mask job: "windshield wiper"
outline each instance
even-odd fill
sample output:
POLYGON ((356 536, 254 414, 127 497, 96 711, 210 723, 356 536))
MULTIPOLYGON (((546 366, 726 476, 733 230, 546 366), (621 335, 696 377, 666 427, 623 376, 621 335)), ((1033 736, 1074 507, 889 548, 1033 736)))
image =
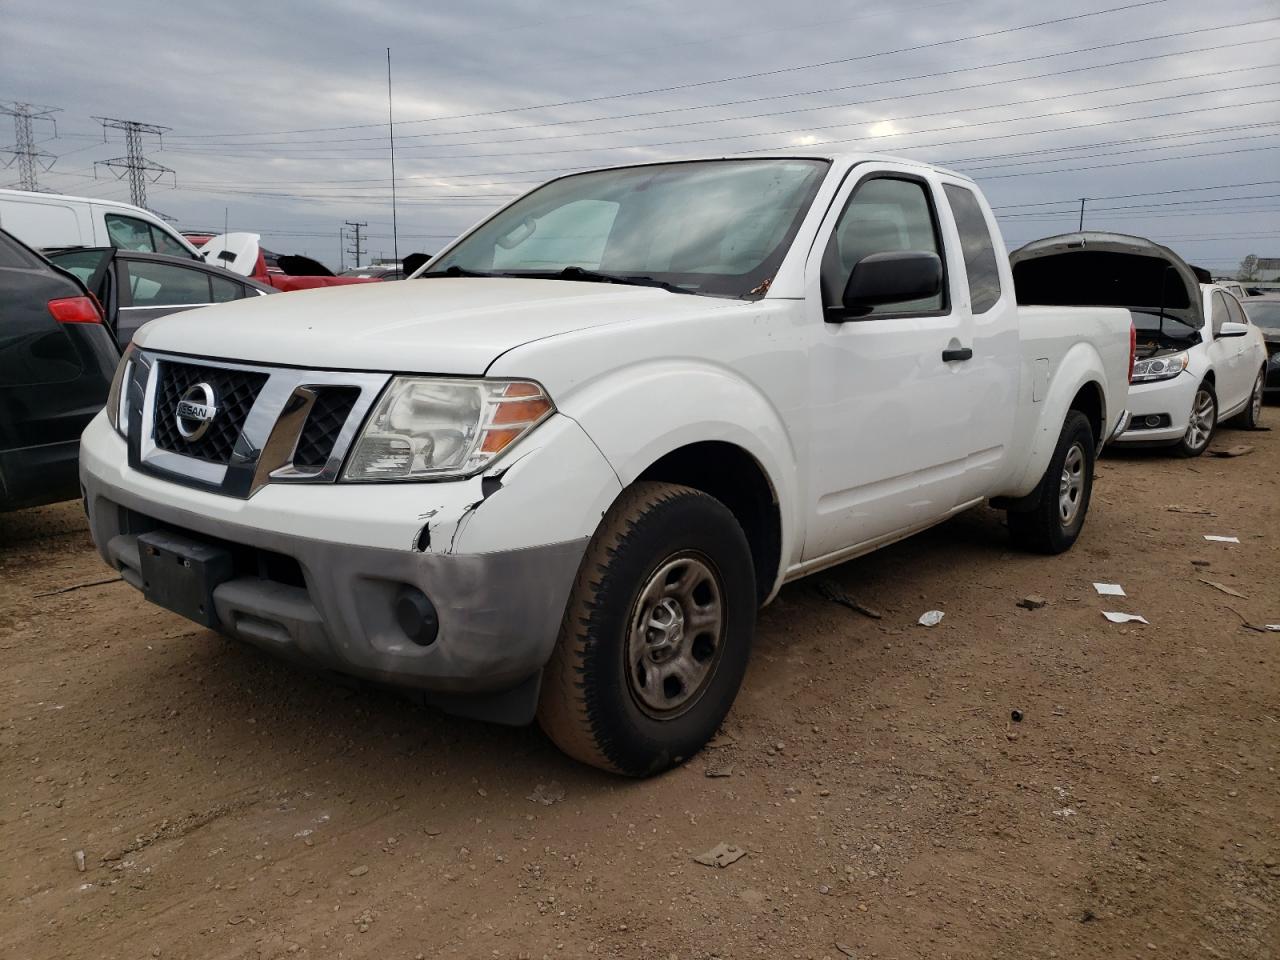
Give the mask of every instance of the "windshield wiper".
POLYGON ((590 270, 576 266, 569 266, 555 273, 543 272, 513 272, 505 275, 525 278, 608 283, 626 285, 655 287, 677 293, 690 294, 695 292, 674 284, 653 277, 638 275, 614 274, 590 270))
POLYGON ((452 265, 441 271, 430 271, 421 275, 418 279, 442 277, 498 277, 511 276, 508 274, 469 270, 456 265, 452 265))

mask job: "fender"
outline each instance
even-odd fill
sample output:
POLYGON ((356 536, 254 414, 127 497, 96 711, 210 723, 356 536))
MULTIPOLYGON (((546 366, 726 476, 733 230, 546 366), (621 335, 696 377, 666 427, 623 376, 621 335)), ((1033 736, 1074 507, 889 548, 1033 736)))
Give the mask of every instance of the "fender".
POLYGON ((719 441, 739 446, 756 460, 772 487, 780 507, 781 551, 778 583, 800 547, 801 519, 797 512, 801 503, 796 451, 779 412, 756 386, 728 367, 705 360, 680 358, 648 360, 617 368, 579 385, 558 403, 560 412, 576 421, 599 448, 624 488, 635 481, 648 467, 670 452, 701 441, 719 441))
MULTIPOLYGON (((1001 496, 1015 498, 1032 493, 1040 482, 1061 434, 1061 430, 1072 401, 1081 388, 1091 382, 1097 384, 1102 400, 1103 436, 1095 438, 1100 450, 1112 424, 1107 406, 1107 375, 1100 355, 1094 346, 1086 342, 1077 342, 1068 351, 1056 369, 1051 371, 1048 391, 1043 403, 1025 407, 1038 415, 1028 435, 1029 454, 1023 470, 1011 479, 1007 490, 1001 492, 1001 496)), ((1031 364, 1024 359, 1022 366, 1024 381, 1031 376, 1031 364)))

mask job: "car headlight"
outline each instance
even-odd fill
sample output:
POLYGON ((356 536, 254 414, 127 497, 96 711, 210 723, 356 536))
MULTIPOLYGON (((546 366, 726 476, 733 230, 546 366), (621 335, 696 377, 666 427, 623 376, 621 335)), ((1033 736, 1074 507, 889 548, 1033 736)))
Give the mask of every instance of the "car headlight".
POLYGON ((125 350, 117 367, 111 383, 105 408, 109 422, 114 429, 123 437, 128 438, 128 397, 124 385, 131 375, 135 349, 132 342, 125 350))
POLYGON ((1184 351, 1176 354, 1166 355, 1136 361, 1130 378, 1131 383, 1149 382, 1170 379, 1185 371, 1189 363, 1189 353, 1184 351))
POLYGON ((367 421, 353 449, 342 478, 349 481, 415 480, 466 477, 483 470, 553 412, 555 407, 540 385, 532 382, 411 377, 394 377, 367 421))

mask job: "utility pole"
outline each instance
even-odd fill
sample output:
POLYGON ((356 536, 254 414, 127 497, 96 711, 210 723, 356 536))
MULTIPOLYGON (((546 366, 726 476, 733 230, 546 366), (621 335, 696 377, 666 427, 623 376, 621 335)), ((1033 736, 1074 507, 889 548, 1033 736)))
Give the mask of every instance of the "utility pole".
POLYGON ((351 238, 353 245, 347 252, 352 253, 355 259, 354 267, 359 268, 361 265, 361 259, 363 251, 361 230, 369 225, 364 222, 353 222, 347 221, 346 225, 349 229, 351 238))
POLYGON ((0 150, 12 155, 5 167, 12 166, 16 161, 19 173, 19 189, 34 192, 39 190, 37 179, 37 166, 47 172, 56 160, 56 155, 37 149, 33 134, 33 121, 47 121, 54 124, 54 134, 56 138, 56 122, 52 117, 60 108, 15 101, 2 101, 0 105, 0 114, 14 117, 15 141, 12 147, 0 150))
POLYGON ((340 265, 339 273, 345 272, 345 233, 344 228, 340 227, 339 230, 339 243, 340 265))
POLYGON ((388 119, 389 117, 390 155, 391 191, 393 223, 393 254, 398 268, 400 265, 398 250, 398 232, 396 194, 394 124, 392 108, 391 48, 387 47, 387 54, 388 119))
POLYGON ((1082 197, 1080 201, 1080 210, 1078 231, 1083 233, 1083 228, 1085 205, 1088 198, 1082 197))
POLYGON ((143 154, 142 139, 143 134, 151 134, 159 138, 172 128, 134 121, 94 116, 103 125, 104 139, 106 143, 108 129, 118 129, 124 131, 126 143, 126 156, 95 162, 95 175, 99 164, 115 170, 117 179, 129 178, 131 202, 137 206, 147 209, 146 186, 148 182, 157 182, 166 174, 173 175, 176 188, 176 173, 172 169, 152 161, 143 154))

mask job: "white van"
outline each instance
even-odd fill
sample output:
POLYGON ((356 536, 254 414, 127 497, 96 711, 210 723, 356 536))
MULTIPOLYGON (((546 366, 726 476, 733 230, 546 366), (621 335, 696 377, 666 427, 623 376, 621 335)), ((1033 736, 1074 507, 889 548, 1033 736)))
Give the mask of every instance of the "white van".
POLYGON ((195 247, 164 221, 140 207, 107 200, 13 190, 0 190, 0 228, 35 248, 69 247, 73 246, 100 247, 112 246, 127 250, 152 252, 201 259, 195 247))

